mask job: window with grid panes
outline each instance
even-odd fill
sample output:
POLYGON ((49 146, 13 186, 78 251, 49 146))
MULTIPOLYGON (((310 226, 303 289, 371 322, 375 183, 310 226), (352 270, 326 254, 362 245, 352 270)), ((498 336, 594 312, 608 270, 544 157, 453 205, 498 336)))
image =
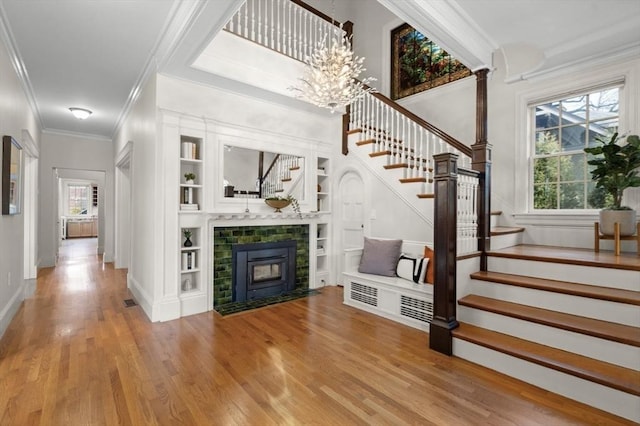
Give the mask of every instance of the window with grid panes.
POLYGON ((591 179, 590 167, 587 162, 589 156, 582 151, 585 147, 594 146, 598 139, 609 139, 611 135, 617 131, 619 122, 619 98, 620 86, 598 89, 556 100, 531 105, 530 109, 535 127, 532 136, 533 153, 532 157, 533 207, 537 210, 591 209, 602 208, 605 204, 606 194, 595 186, 591 179))
POLYGON ((72 185, 68 185, 68 215, 79 215, 88 214, 90 198, 90 186, 72 185))

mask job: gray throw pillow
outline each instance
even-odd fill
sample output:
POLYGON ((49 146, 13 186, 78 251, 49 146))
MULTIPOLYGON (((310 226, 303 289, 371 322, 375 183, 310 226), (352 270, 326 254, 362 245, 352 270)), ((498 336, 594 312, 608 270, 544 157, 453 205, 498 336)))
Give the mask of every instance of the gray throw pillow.
POLYGON ((363 252, 358 270, 359 272, 385 276, 396 276, 396 268, 401 252, 402 240, 384 240, 372 239, 365 237, 363 252))

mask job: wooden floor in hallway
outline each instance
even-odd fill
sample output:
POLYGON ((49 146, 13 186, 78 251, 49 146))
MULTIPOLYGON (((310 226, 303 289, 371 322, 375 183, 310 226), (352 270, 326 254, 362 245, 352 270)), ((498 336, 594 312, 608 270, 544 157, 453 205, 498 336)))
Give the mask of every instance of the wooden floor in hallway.
POLYGON ((58 252, 58 260, 66 260, 73 258, 93 257, 98 255, 98 237, 93 237, 91 238, 69 238, 61 241, 58 252))
POLYGON ((315 296, 226 317, 211 312, 162 323, 151 323, 139 306, 125 307, 123 300, 129 298, 124 271, 102 263, 100 256, 62 258, 56 268, 40 270, 36 294, 25 301, 0 342, 0 425, 340 425, 595 425, 623 425, 629 422, 470 363, 429 351, 427 334, 343 305, 341 288, 329 287, 315 296))

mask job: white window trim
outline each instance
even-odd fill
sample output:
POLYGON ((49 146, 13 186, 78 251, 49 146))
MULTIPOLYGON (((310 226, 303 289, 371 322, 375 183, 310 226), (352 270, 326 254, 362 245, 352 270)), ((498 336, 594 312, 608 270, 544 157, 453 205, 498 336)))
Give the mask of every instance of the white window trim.
MULTIPOLYGON (((640 61, 634 61, 591 70, 579 76, 572 75, 559 78, 554 81, 537 81, 530 84, 534 87, 516 93, 515 100, 516 121, 515 126, 515 172, 514 217, 519 224, 529 224, 564 225, 569 223, 574 225, 591 226, 598 216, 598 210, 568 210, 534 211, 532 207, 530 153, 532 149, 529 136, 532 132, 529 105, 536 102, 574 92, 623 80, 624 84, 620 91, 620 104, 619 129, 620 133, 631 132, 640 133, 640 109, 635 105, 640 97, 640 61)), ((625 204, 637 207, 640 200, 639 191, 626 190, 625 195, 625 204)))

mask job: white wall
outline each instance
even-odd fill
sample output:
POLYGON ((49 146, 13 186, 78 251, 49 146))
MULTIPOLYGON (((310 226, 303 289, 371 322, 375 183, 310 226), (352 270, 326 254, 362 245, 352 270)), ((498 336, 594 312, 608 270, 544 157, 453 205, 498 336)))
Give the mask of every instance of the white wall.
MULTIPOLYGON (((23 262, 25 238, 23 214, 10 216, 0 215, 0 337, 4 333, 9 323, 13 318, 25 296, 27 290, 24 278, 23 262)), ((0 42, 0 103, 0 135, 10 135, 21 142, 24 129, 33 137, 37 147, 39 142, 40 129, 35 117, 30 108, 19 80, 13 68, 7 48, 3 38, 0 42)))
POLYGON ((354 23, 354 31, 352 43, 357 55, 365 58, 364 65, 366 69, 359 78, 373 77, 378 80, 372 85, 388 96, 388 87, 382 78, 389 74, 388 67, 389 62, 387 56, 382 53, 390 51, 389 35, 383 33, 386 26, 393 25, 392 29, 403 23, 395 15, 375 0, 361 0, 337 1, 332 5, 332 0, 309 0, 305 2, 340 22, 350 21, 354 23))
POLYGON ((101 226, 104 226, 104 262, 112 262, 114 250, 114 182, 113 145, 110 140, 97 139, 89 137, 52 133, 44 133, 42 137, 39 184, 40 191, 39 200, 40 209, 38 230, 40 267, 49 267, 55 265, 55 257, 58 243, 56 239, 57 215, 56 205, 57 189, 57 184, 54 174, 54 169, 70 169, 96 171, 105 172, 104 197, 104 214, 101 218, 101 226))
POLYGON ((162 218, 162 208, 163 190, 156 175, 163 172, 157 168, 158 155, 156 111, 156 78, 154 74, 148 80, 130 113, 114 139, 114 155, 117 160, 127 145, 131 142, 129 173, 132 201, 130 222, 131 254, 128 275, 128 285, 141 305, 150 317, 151 304, 155 299, 155 285, 158 279, 162 283, 161 270, 162 260, 157 255, 157 250, 161 243, 165 231, 162 218))

